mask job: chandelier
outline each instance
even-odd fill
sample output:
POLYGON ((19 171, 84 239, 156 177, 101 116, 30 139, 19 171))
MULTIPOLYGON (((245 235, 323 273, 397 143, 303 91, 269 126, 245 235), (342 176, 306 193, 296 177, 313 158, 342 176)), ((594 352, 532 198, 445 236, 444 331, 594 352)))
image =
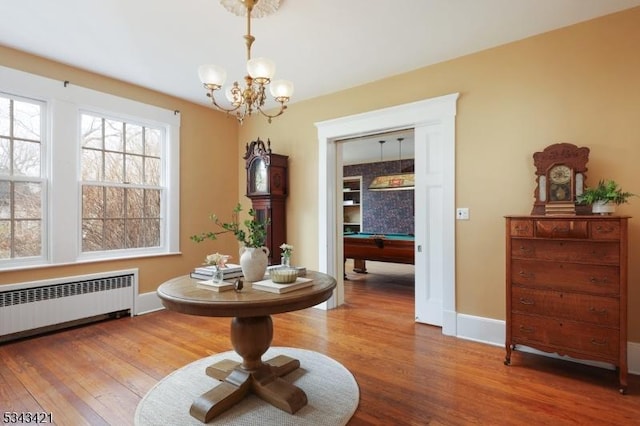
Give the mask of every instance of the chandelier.
POLYGON ((251 47, 256 38, 251 35, 251 17, 261 17, 275 12, 279 5, 280 0, 220 0, 221 4, 231 12, 239 16, 247 15, 247 33, 244 37, 247 51, 247 74, 244 78, 244 87, 236 81, 225 92, 226 98, 231 104, 231 108, 225 108, 215 99, 215 92, 222 88, 226 79, 226 71, 220 66, 211 64, 201 65, 198 69, 199 78, 203 84, 212 103, 216 108, 229 114, 233 112, 241 125, 245 117, 257 111, 268 119, 269 124, 276 117, 282 115, 287 107, 286 104, 289 100, 293 92, 293 83, 286 80, 272 80, 275 73, 275 63, 267 58, 251 58, 251 47), (268 85, 272 96, 280 105, 279 110, 272 116, 263 110, 267 98, 266 91, 268 85))

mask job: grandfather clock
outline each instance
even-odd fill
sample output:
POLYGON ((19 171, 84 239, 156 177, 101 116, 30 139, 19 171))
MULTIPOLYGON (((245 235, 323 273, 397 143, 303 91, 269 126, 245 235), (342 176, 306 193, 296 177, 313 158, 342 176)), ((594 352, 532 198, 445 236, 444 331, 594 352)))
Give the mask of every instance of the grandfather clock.
POLYGON ((286 242, 286 218, 285 201, 288 194, 288 183, 287 170, 288 156, 281 155, 272 153, 269 138, 266 145, 260 138, 247 144, 244 158, 246 162, 247 184, 246 196, 251 199, 252 207, 256 213, 256 218, 270 221, 267 231, 265 246, 269 249, 269 264, 280 263, 280 246, 286 242))

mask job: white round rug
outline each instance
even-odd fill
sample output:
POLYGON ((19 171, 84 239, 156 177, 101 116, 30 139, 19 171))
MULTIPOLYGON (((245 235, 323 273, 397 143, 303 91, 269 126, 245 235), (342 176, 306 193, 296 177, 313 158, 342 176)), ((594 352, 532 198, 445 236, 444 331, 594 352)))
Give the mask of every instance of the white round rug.
MULTIPOLYGON (((273 406, 254 395, 250 395, 242 401, 210 421, 208 425, 296 425, 322 425, 333 426, 346 424, 357 408, 359 401, 359 389, 354 377, 342 364, 320 353, 302 349, 282 347, 271 347, 263 357, 264 361, 279 355, 286 355, 299 360, 301 367, 282 378, 300 388, 307 394, 308 404, 294 414, 290 414, 273 406)), ((135 415, 135 426, 159 425, 203 425, 189 414, 190 406, 197 397, 219 384, 219 381, 206 375, 205 371, 206 367, 223 359, 242 360, 233 350, 198 360, 179 369, 157 383, 145 396, 138 405, 135 415)))

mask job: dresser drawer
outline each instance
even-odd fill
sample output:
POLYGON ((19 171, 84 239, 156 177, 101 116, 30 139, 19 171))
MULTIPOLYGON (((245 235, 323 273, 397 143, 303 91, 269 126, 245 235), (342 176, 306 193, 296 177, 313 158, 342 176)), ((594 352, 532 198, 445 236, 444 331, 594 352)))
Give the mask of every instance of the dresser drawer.
POLYGON ((512 312, 533 314, 561 319, 566 319, 619 328, 619 299, 617 298, 554 291, 523 288, 514 286, 512 290, 512 299, 511 306, 512 312))
POLYGON ((510 236, 532 237, 534 230, 533 220, 521 219, 512 219, 510 222, 510 236))
POLYGON ((601 220, 599 221, 594 221, 590 222, 590 231, 592 239, 601 240, 620 240, 620 233, 621 229, 620 222, 616 221, 605 221, 601 220))
POLYGON ((598 295, 619 296, 619 268, 615 266, 592 265, 558 262, 550 262, 514 259, 511 268, 511 283, 527 287, 553 289, 560 291, 576 291, 598 295))
POLYGON ((576 353, 612 359, 616 362, 619 355, 619 334, 617 330, 606 327, 583 323, 521 314, 512 314, 511 331, 515 344, 531 345, 535 347, 536 344, 550 346, 556 349, 558 353, 563 354, 565 350, 570 353, 576 353))
POLYGON ((619 262, 620 251, 618 242, 599 242, 597 243, 584 241, 523 239, 513 238, 511 246, 511 254, 513 259, 531 259, 552 261, 573 262, 581 262, 585 263, 617 265, 619 262))
POLYGON ((588 238, 588 222, 585 220, 536 220, 535 225, 535 236, 543 238, 588 238))

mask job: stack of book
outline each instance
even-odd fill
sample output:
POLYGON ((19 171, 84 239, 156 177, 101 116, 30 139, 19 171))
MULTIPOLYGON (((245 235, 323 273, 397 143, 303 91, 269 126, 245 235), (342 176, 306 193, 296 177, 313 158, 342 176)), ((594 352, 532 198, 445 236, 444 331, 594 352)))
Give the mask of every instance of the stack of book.
POLYGON ((196 285, 197 287, 213 291, 220 292, 230 290, 235 288, 234 282, 226 281, 219 282, 215 282, 210 280, 204 281, 197 281, 196 285))
MULTIPOLYGON (((216 266, 207 266, 203 266, 197 267, 190 273, 190 277, 195 279, 202 280, 211 280, 215 271, 217 270, 216 266)), ((223 268, 223 279, 225 280, 233 278, 242 277, 242 273, 241 266, 236 264, 227 264, 225 268, 223 268)))
POLYGON ((312 279, 306 278, 298 277, 295 282, 286 284, 275 283, 270 279, 265 280, 252 283, 252 288, 263 291, 274 293, 286 293, 311 286, 313 283, 312 279))

